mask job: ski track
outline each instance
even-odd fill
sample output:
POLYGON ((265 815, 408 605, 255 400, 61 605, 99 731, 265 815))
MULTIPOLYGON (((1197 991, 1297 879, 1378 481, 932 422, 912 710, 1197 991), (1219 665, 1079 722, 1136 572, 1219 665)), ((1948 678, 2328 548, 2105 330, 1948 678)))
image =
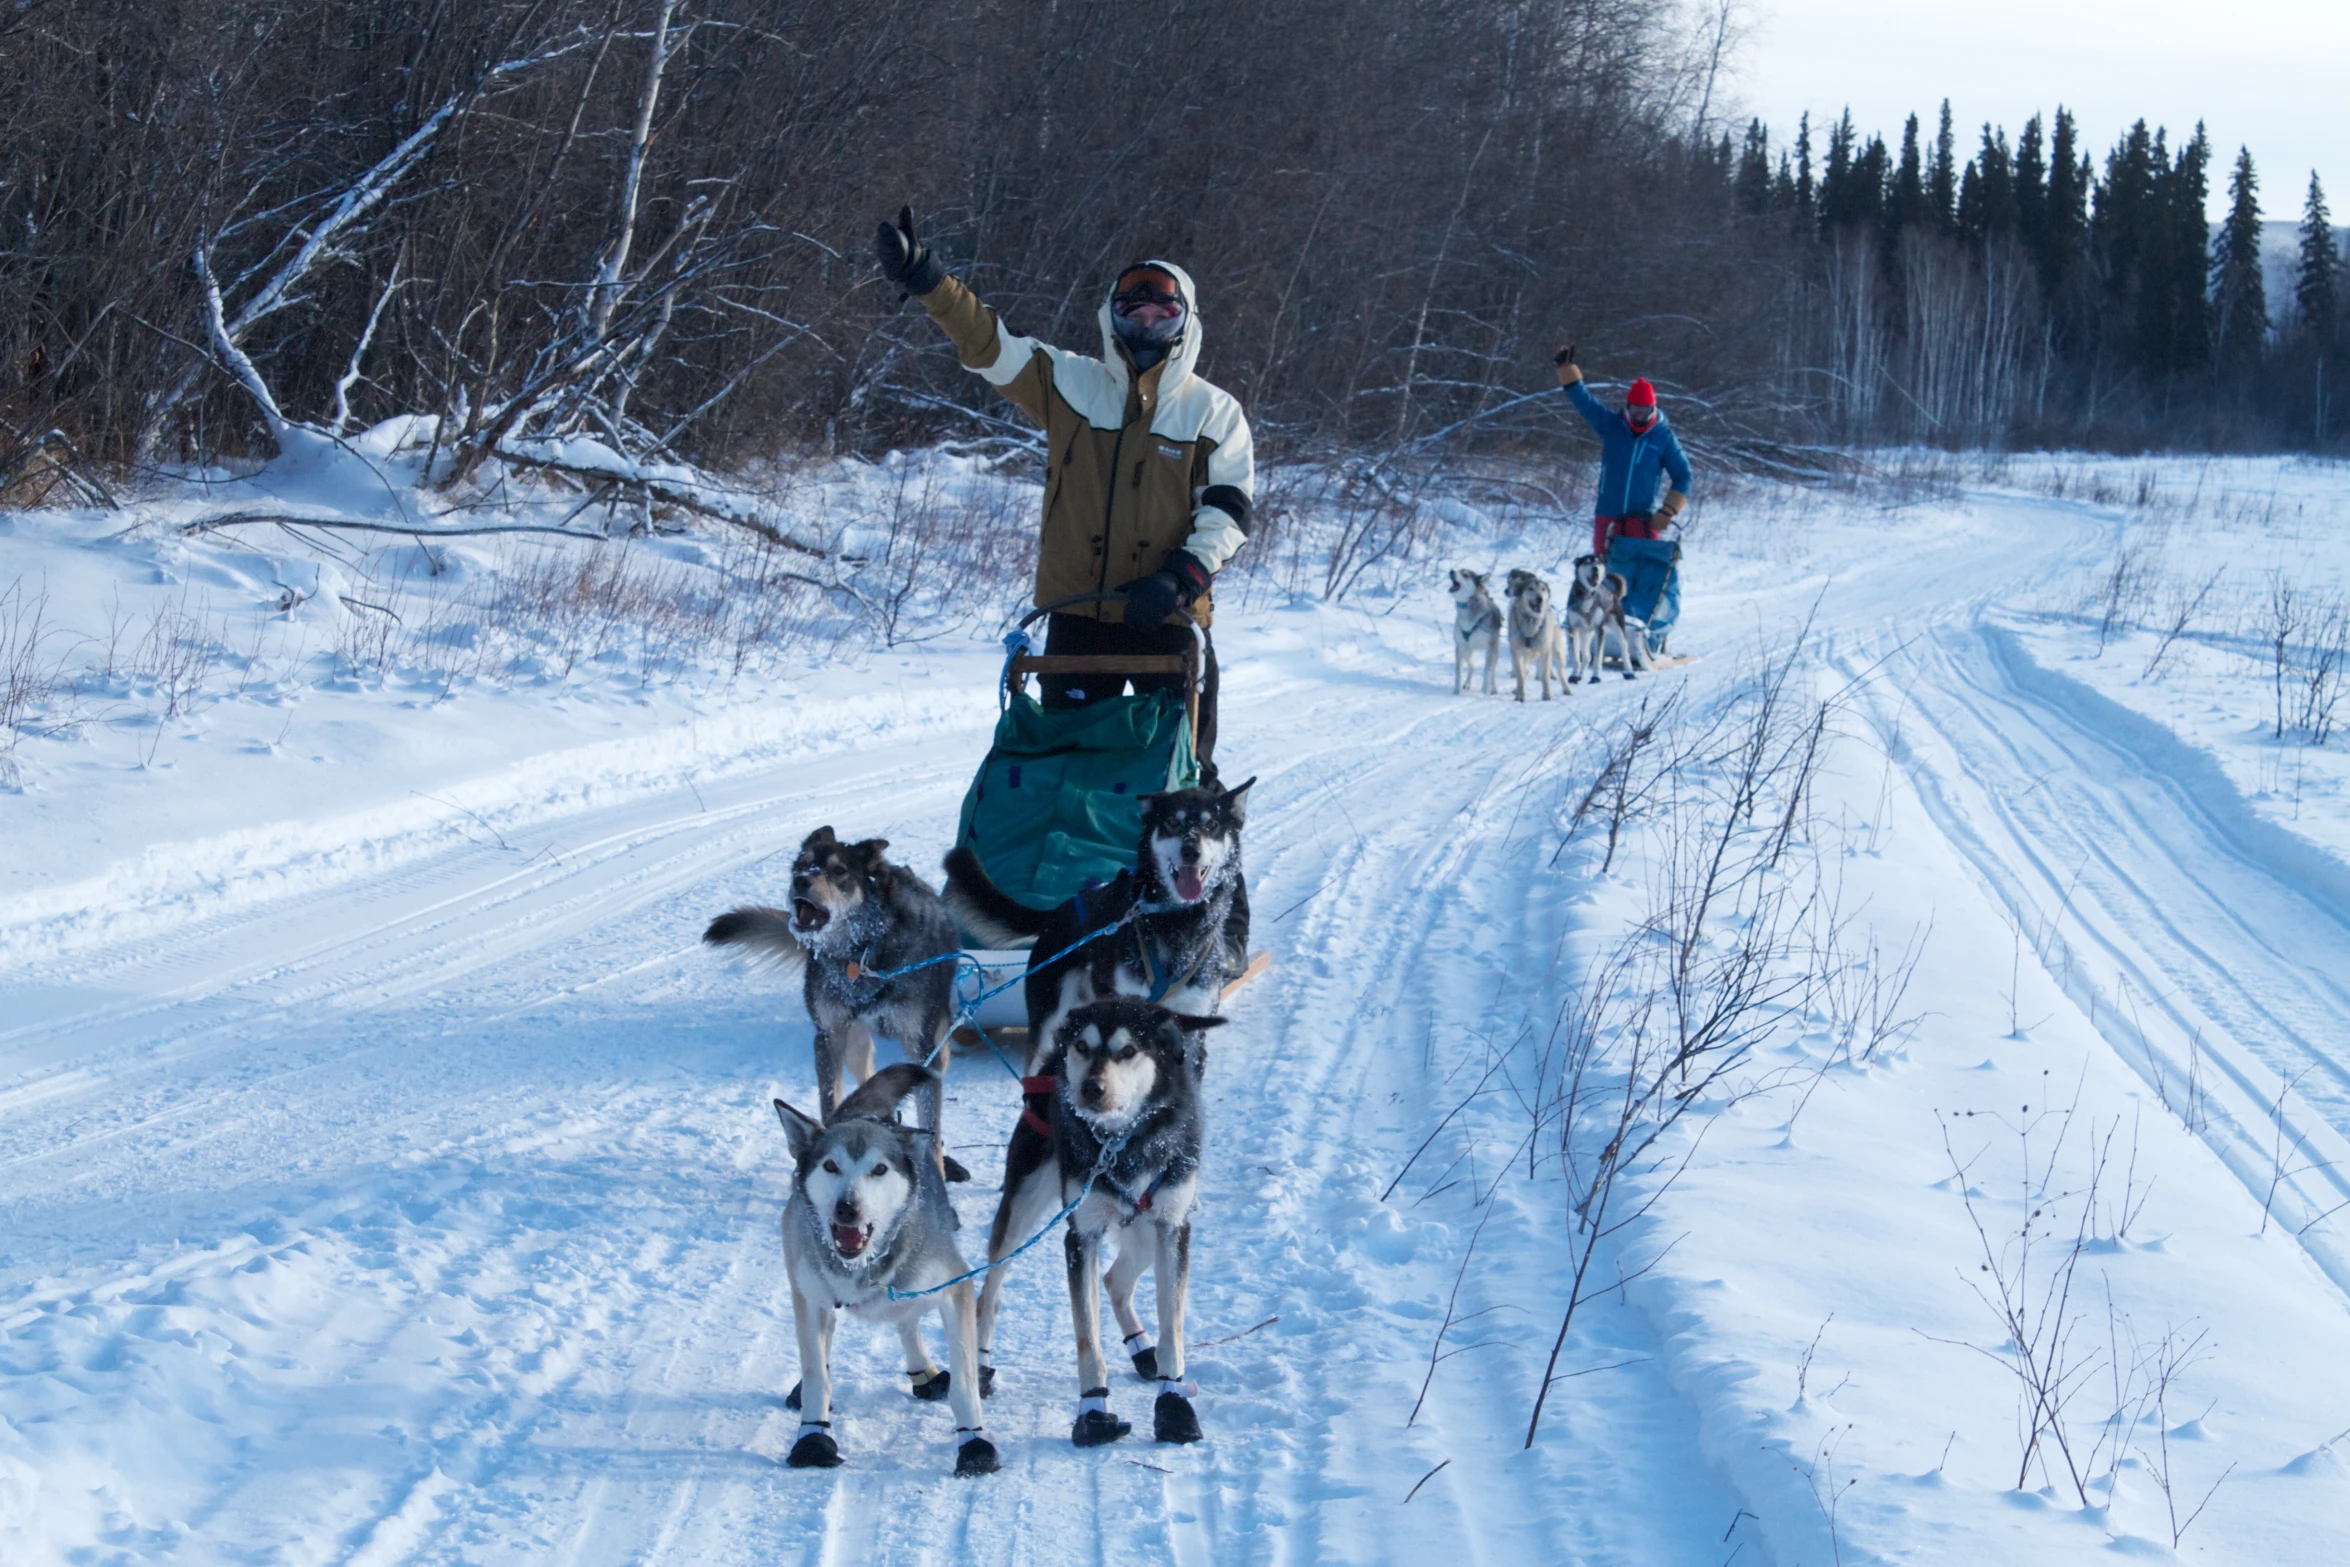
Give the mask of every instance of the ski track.
MULTIPOLYGON (((1937 826, 1971 863, 2029 951, 2168 1108, 2190 1121, 2257 1199, 2267 1202, 2335 1287, 2350 1295, 2350 1232, 2333 1220, 2350 1200, 2350 1064, 2336 1044, 2350 1001, 2350 907, 2335 895, 2339 866, 2260 819, 2206 757, 2034 658, 1983 597, 1895 637, 1880 632, 1832 640, 1835 660, 1851 675, 1880 662, 1895 678, 1872 682, 1870 707, 1881 734, 1908 771, 1937 826)), ((2046 574, 2090 562, 2101 539, 2052 503, 2052 519, 2075 520, 2066 557, 2044 562, 2046 574)))
MULTIPOLYGON (((809 1098, 808 1030, 793 986, 715 963, 695 940, 710 913, 780 887, 789 851, 817 823, 884 837, 925 872, 944 846, 985 730, 829 755, 596 810, 0 977, 0 1372, 16 1433, 41 1460, 56 1559, 335 1562, 443 1561, 908 1563, 1148 1560, 1289 1563, 1392 1560, 1402 1540, 1441 1538, 1457 1562, 1716 1563, 1742 1501, 1700 1454, 1697 1416, 1640 1311, 1599 1301, 1571 1343, 1579 1364, 1626 1366, 1557 1388, 1542 1447, 1522 1455, 1509 1428, 1539 1362, 1522 1345, 1450 1361, 1407 1430, 1465 1229, 1445 1191, 1511 1157, 1504 1115, 1467 1116, 1382 1203, 1379 1197, 1480 1063, 1557 1008, 1580 901, 1537 848, 1577 737, 1644 688, 1613 683, 1546 705, 1447 696, 1433 638, 1423 665, 1337 669, 1297 682, 1249 668, 1227 687, 1228 769, 1260 768, 1248 837, 1258 941, 1276 960, 1210 1045, 1210 1146, 1189 1323, 1195 1343, 1278 1323, 1192 1356, 1208 1442, 1175 1450, 1148 1441, 1148 1389, 1114 1372, 1113 1402, 1138 1435, 1098 1453, 1067 1444, 1074 1388, 1061 1272, 1047 1245, 1015 1266, 987 1419, 1006 1471, 984 1483, 953 1481, 946 1411, 907 1398, 894 1337, 846 1321, 835 1337, 840 1471, 786 1471, 796 1353, 774 1226, 789 1181, 767 1097, 809 1098), (177 1488, 139 1485, 147 1471, 201 1476, 177 1488), (1420 1262, 1399 1295, 1365 1286, 1420 1262)), ((2091 559, 2103 536, 2081 510, 2048 504, 2048 526, 1996 558, 1964 539, 1870 563, 1887 580, 1822 613, 1817 630, 1946 833, 2126 1058, 2179 1094, 2190 1035, 2207 1062, 2211 1142, 2257 1193, 2278 1082, 2314 1169, 2286 1186, 2310 1213, 2350 1196, 2350 1074, 2328 1044, 2350 958, 2341 911, 2296 894, 2165 758, 1990 623, 2003 596, 2091 559), (2233 931, 2225 962, 2194 933, 2233 931)), ((957 1193, 967 1251, 982 1246, 1015 1089, 984 1054, 954 1065, 947 1138, 976 1178, 957 1193)), ((1553 1279, 1470 1273, 1460 1303, 1547 1345, 1553 1279)), ((1485 1246, 1535 1257, 1547 1216, 1505 1186, 1485 1246)), ((1819 583, 1752 598, 1764 637, 1800 621, 1819 583)), ((2345 1290, 2350 1258, 2321 1226, 2304 1243, 2345 1290)))

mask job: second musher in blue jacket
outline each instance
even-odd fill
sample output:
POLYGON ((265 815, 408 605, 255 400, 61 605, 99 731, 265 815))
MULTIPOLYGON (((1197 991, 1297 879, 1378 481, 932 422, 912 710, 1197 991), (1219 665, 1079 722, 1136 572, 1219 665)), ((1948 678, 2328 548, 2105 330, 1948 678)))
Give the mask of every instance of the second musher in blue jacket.
POLYGON ((1601 443, 1601 471, 1593 523, 1593 552, 1627 580, 1626 611, 1648 621, 1652 651, 1662 652, 1666 633, 1678 614, 1677 543, 1672 541, 1675 517, 1687 503, 1692 471, 1675 434, 1660 413, 1654 388, 1644 376, 1631 382, 1621 411, 1609 408, 1587 388, 1571 345, 1556 356, 1557 379, 1601 443))

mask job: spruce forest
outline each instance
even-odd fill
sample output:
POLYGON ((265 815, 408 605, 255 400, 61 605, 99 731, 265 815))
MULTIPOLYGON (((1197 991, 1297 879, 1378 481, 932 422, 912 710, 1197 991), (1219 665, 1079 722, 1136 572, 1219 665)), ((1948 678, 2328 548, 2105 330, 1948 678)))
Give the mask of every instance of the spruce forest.
POLYGON ((1271 450, 1411 450, 1550 437, 1549 350, 1572 338, 1599 376, 1653 375, 1693 441, 1767 465, 1815 444, 2339 449, 2350 421, 2330 407, 2350 367, 2338 306, 2342 260, 2316 179, 2280 178, 2306 219, 2289 299, 2269 299, 2260 268, 2261 176, 2194 127, 2134 125, 2114 146, 2091 146, 2062 107, 2016 128, 1967 125, 1950 103, 1902 128, 1734 123, 1720 111, 1726 36, 1628 0, 1296 0, 1270 5, 1191 0, 1136 15, 977 0, 440 0, 234 0, 172 8, 115 0, 35 0, 0 27, 0 473, 43 444, 120 466, 264 453, 284 420, 348 428, 404 413, 434 414, 460 471, 512 440, 588 431, 633 453, 728 465, 781 450, 865 451, 934 438, 1016 449, 1034 438, 987 401, 871 267, 872 224, 910 202, 946 261, 1024 333, 1086 346, 1103 280, 1129 258, 1164 253, 1200 278, 1209 369, 1242 398, 1271 450), (2204 218, 2214 180, 2233 202, 2222 226, 2204 218))

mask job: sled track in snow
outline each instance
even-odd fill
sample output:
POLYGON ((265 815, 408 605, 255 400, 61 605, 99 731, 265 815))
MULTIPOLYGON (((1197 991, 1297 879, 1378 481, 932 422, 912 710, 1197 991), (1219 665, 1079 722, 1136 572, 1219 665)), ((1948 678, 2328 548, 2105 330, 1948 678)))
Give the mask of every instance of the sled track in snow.
POLYGON ((2350 1060, 2337 1042, 2350 1007, 2350 928, 2344 904, 2327 895, 2327 857, 2261 822, 2207 758, 2032 658, 2002 626, 1975 620, 1935 626, 1899 660, 1901 697, 1881 692, 1877 712, 1942 831, 1970 859, 2035 955, 2167 1106, 2197 1128, 2259 1201, 2274 1195, 2272 1214, 2345 1294, 2350 1279, 2350 1060), (2288 879, 2286 855, 2302 860, 2288 879))

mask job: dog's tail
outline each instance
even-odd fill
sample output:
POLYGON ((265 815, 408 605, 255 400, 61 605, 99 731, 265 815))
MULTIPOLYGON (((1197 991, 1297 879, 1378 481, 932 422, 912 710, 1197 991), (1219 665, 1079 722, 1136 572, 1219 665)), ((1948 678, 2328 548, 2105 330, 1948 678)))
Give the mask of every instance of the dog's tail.
POLYGON ((836 1107, 829 1123, 852 1119, 889 1120, 901 1100, 935 1080, 935 1074, 912 1062, 899 1062, 877 1071, 836 1107))
POLYGON ((1048 914, 1013 899, 992 884, 976 855, 966 846, 957 846, 946 855, 944 900, 950 912, 966 930, 992 949, 1007 950, 1031 946, 1045 927, 1048 914))
POLYGON ((732 946, 745 949, 752 957, 793 970, 806 963, 806 951, 793 928, 791 916, 782 910, 761 906, 743 906, 715 917, 703 934, 703 942, 716 946, 732 946))

